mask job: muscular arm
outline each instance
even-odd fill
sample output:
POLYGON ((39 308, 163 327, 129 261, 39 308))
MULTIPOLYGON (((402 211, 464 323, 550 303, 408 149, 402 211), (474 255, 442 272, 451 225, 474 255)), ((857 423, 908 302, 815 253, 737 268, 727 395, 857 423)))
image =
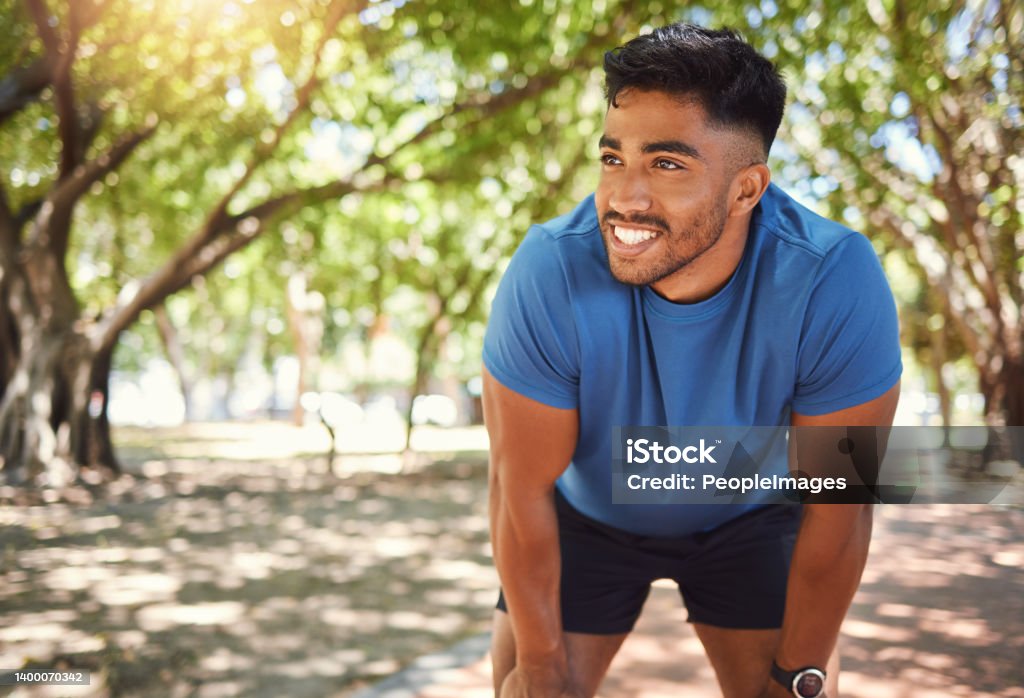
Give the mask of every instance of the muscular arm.
MULTIPOLYGON (((810 665, 824 667, 836 644, 841 624, 857 589, 867 558, 872 526, 872 505, 810 504, 804 507, 804 515, 795 545, 787 591, 787 600, 781 638, 776 660, 781 667, 791 670, 810 665)), ((825 415, 809 416, 793 413, 793 426, 891 426, 900 392, 898 384, 881 397, 858 406, 825 415)))
POLYGON ((570 463, 576 444, 578 429, 578 411, 550 407, 525 397, 501 385, 485 369, 483 397, 484 416, 490 440, 489 502, 492 546, 515 638, 517 670, 528 673, 549 686, 563 686, 569 678, 561 620, 559 594, 561 561, 554 501, 554 482, 570 463))

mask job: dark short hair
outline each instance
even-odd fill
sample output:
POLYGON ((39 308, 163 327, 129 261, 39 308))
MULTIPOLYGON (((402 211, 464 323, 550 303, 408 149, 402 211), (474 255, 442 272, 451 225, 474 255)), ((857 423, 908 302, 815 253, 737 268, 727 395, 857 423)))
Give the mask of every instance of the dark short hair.
POLYGON ((624 45, 606 53, 604 60, 606 98, 610 106, 617 106, 616 97, 622 90, 630 88, 665 92, 683 97, 692 97, 705 109, 712 124, 750 129, 759 134, 767 154, 777 133, 784 111, 786 86, 776 67, 732 29, 713 30, 687 23, 677 23, 656 29, 652 33, 636 37, 624 45))

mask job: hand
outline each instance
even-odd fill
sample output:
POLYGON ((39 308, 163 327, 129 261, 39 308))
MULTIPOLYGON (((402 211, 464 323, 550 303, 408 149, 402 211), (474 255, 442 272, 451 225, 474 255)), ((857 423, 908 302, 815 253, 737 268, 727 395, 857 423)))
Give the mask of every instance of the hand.
POLYGON ((506 677, 502 683, 498 698, 586 698, 583 692, 570 685, 568 677, 555 675, 547 676, 541 676, 534 672, 528 672, 517 666, 506 677))

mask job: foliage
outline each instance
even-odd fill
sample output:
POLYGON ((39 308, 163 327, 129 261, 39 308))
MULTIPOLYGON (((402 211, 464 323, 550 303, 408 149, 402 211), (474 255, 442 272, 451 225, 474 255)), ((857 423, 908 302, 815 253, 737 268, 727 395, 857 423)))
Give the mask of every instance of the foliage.
POLYGON ((832 0, 772 1, 670 9, 662 2, 531 0, 482 6, 463 0, 301 1, 106 0, 67 3, 3 0, 0 60, 4 99, 0 105, 0 182, 12 213, 26 217, 59 182, 69 139, 62 129, 61 96, 51 82, 37 83, 37 66, 53 71, 54 52, 31 9, 41 7, 57 37, 69 37, 75 122, 86 160, 101 158, 128 137, 156 124, 125 161, 96 180, 76 207, 66 266, 82 316, 116 332, 118 366, 135 368, 160 349, 150 311, 166 303, 184 343, 191 373, 230 374, 256 342, 266 363, 291 350, 283 328, 285 284, 298 272, 326 299, 325 351, 329 357, 350 338, 365 343, 384 317, 410 347, 426 335, 445 335, 466 376, 474 370, 489 289, 529 224, 553 215, 594 186, 593 147, 601 122, 600 53, 647 27, 680 18, 739 28, 788 74, 792 103, 773 160, 782 180, 899 256, 907 287, 906 340, 930 362, 935 330, 943 332, 944 362, 966 351, 979 364, 996 407, 999 366, 1021 361, 1021 248, 1021 9, 1011 3, 877 0, 852 6, 832 0))
POLYGON ((990 417, 999 414, 1017 424, 1024 418, 1024 330, 1024 158, 1024 115, 1021 110, 1024 87, 1024 6, 991 0, 969 2, 873 0, 863 3, 815 2, 804 8, 804 19, 778 29, 779 62, 794 67, 795 104, 790 111, 788 141, 807 168, 807 189, 822 199, 828 214, 866 232, 891 254, 890 271, 909 269, 911 281, 904 314, 905 339, 928 363, 938 366, 965 353, 977 366, 990 417))
POLYGON ((414 299, 398 324, 421 350, 415 386, 423 387, 445 336, 480 326, 486 291, 530 219, 552 213, 576 171, 586 132, 571 125, 578 96, 595 91, 593 68, 610 38, 637 32, 639 11, 629 3, 523 2, 485 11, 461 2, 201 2, 135 3, 119 0, 49 4, 44 0, 3 6, 5 23, 17 26, 0 50, 6 60, 0 114, 13 145, 1 154, 0 261, 0 301, 18 320, 0 334, 0 460, 45 465, 69 444, 73 461, 111 461, 105 409, 113 350, 124 341, 146 353, 158 345, 148 327, 159 323, 164 341, 188 347, 189 362, 169 345, 167 351, 182 372, 230 373, 253 342, 268 339, 267 354, 278 353, 285 280, 298 274, 354 308, 329 314, 330 321, 357 319, 356 326, 328 328, 335 334, 369 334, 393 293, 408 290, 414 299), (545 150, 522 147, 527 138, 556 127, 572 136, 545 150), (331 268, 312 257, 339 230, 340 265, 331 268), (460 244, 465 230, 496 236, 484 244, 460 244), (210 273, 228 261, 225 281, 213 280, 210 273), (182 310, 181 292, 198 288, 182 310), (361 282, 371 281, 367 305, 361 282), (186 342, 173 338, 175 323, 186 342))

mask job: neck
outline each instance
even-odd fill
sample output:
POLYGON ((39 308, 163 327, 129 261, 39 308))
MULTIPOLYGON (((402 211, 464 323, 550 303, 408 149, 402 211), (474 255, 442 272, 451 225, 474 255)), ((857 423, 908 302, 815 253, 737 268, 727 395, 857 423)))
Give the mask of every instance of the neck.
POLYGON ((662 297, 675 303, 690 304, 709 299, 724 288, 732 277, 741 262, 747 239, 751 216, 748 212, 745 216, 727 218, 725 227, 722 234, 716 243, 697 258, 672 274, 652 284, 651 288, 662 297))

